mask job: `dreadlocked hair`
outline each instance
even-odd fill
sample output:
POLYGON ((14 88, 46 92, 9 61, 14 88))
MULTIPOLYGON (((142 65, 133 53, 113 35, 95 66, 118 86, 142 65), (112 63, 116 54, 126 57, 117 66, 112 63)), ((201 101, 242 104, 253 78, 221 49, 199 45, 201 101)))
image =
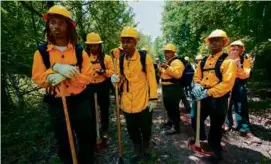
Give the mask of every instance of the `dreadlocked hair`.
MULTIPOLYGON (((100 64, 101 64, 101 66, 104 61, 105 53, 103 51, 102 44, 99 44, 99 50, 97 58, 100 64)), ((86 45, 85 51, 87 52, 88 56, 92 55, 91 54, 90 47, 89 45, 86 45)))
MULTIPOLYGON (((78 36, 75 28, 72 23, 69 19, 65 19, 67 23, 67 37, 69 42, 74 46, 76 45, 78 40, 78 36)), ((44 31, 44 33, 46 36, 48 41, 54 44, 55 44, 55 39, 52 35, 49 27, 49 19, 46 23, 46 27, 44 31)))

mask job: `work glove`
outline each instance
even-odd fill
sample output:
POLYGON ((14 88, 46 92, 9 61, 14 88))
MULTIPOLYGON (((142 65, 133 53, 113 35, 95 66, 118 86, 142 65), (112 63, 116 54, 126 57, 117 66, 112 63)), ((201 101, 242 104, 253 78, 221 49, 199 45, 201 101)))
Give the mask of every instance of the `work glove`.
POLYGON ((152 112, 154 108, 155 109, 157 106, 157 102, 151 101, 148 103, 148 106, 149 112, 152 112))
POLYGON ((66 64, 60 64, 56 63, 55 65, 54 63, 53 70, 54 70, 58 72, 64 76, 71 79, 72 78, 75 76, 79 75, 79 70, 74 66, 73 66, 66 64))
POLYGON ((202 91, 205 89, 199 84, 195 84, 192 89, 192 92, 191 93, 195 98, 200 96, 202 91))
POLYGON ((111 82, 113 83, 117 83, 121 80, 120 79, 119 75, 115 74, 114 73, 111 77, 111 82))
POLYGON ((51 74, 47 76, 47 83, 52 84, 50 85, 55 86, 62 82, 62 81, 66 79, 66 77, 61 74, 57 73, 53 73, 55 74, 51 74))
POLYGON ((198 101, 208 97, 207 90, 208 89, 204 89, 198 97, 195 97, 196 101, 198 101))
POLYGON ((106 72, 104 69, 99 69, 101 70, 96 71, 97 74, 102 75, 106 72))

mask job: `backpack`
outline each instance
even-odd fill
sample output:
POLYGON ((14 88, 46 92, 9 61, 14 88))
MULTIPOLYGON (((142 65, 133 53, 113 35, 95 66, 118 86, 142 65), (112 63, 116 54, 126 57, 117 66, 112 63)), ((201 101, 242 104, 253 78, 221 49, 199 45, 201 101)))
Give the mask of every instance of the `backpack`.
MULTIPOLYGON (((124 76, 127 82, 127 92, 129 92, 129 88, 128 85, 129 87, 128 83, 129 83, 124 74, 124 59, 125 55, 126 54, 122 53, 119 58, 119 62, 120 74, 124 76)), ((140 57, 140 62, 142 66, 142 72, 146 73, 146 58, 147 54, 146 51, 139 50, 141 51, 139 51, 140 57)), ((122 85, 121 88, 123 87, 122 85)))
MULTIPOLYGON (((48 44, 47 43, 39 45, 38 49, 40 53, 43 60, 43 62, 46 68, 49 69, 51 65, 49 56, 49 52, 47 50, 47 46, 48 44)), ((80 44, 76 44, 75 47, 77 61, 76 66, 78 66, 81 73, 83 58, 82 56, 83 52, 83 48, 80 44)))
POLYGON ((175 78, 168 80, 173 83, 178 83, 183 85, 184 86, 190 86, 193 80, 194 72, 194 70, 191 64, 182 57, 176 56, 178 57, 173 58, 170 62, 169 60, 168 66, 169 65, 175 60, 179 60, 183 63, 184 67, 184 70, 182 75, 179 79, 175 79, 175 78))
POLYGON ((202 71, 202 78, 203 76, 203 72, 213 70, 215 70, 216 77, 220 80, 218 81, 221 82, 223 77, 222 76, 222 72, 221 74, 220 68, 223 62, 228 56, 228 54, 224 53, 218 58, 218 59, 216 63, 214 68, 204 69, 204 67, 206 63, 208 56, 204 57, 201 62, 200 65, 200 67, 202 71))
MULTIPOLYGON (((142 72, 146 73, 146 58, 147 54, 146 51, 141 50, 139 51, 140 55, 140 60, 142 67, 142 72)), ((124 64, 124 60, 125 54, 122 53, 120 56, 119 60, 120 68, 120 74, 123 75, 124 75, 124 70, 123 72, 124 66, 123 68, 124 64)))

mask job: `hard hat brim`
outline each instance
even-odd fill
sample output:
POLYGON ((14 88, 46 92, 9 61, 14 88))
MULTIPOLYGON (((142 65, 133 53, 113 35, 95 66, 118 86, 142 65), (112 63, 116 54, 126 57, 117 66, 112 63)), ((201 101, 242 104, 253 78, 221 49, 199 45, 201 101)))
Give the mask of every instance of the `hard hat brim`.
POLYGON ((119 38, 121 40, 123 38, 132 38, 136 40, 137 41, 141 40, 137 37, 127 36, 122 36, 119 38))
POLYGON ((104 41, 91 42, 86 41, 85 44, 102 44, 103 42, 104 41))
MULTIPOLYGON (((222 37, 220 38, 224 38, 225 42, 226 42, 225 45, 227 45, 230 41, 231 40, 227 37, 222 37)), ((210 44, 210 40, 208 39, 214 38, 216 37, 209 37, 204 40, 206 44, 210 44)))
MULTIPOLYGON (((45 23, 46 22, 48 21, 49 13, 45 13, 42 17, 42 19, 45 23)), ((71 24, 72 24, 75 29, 76 25, 75 21, 74 21, 71 19, 62 15, 59 16, 62 16, 68 19, 71 24)), ((50 13, 50 15, 60 15, 58 14, 54 14, 50 13)))

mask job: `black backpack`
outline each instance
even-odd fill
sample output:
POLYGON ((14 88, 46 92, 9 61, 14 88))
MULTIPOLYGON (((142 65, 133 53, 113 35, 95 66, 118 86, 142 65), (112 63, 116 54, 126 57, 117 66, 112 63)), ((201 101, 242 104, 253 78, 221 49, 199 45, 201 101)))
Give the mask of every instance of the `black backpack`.
POLYGON ((175 78, 168 80, 173 83, 178 83, 183 85, 184 86, 190 86, 193 80, 194 72, 194 70, 191 64, 182 57, 176 56, 178 57, 173 58, 170 62, 169 60, 168 66, 169 65, 175 60, 180 60, 183 64, 185 68, 182 75, 179 79, 175 79, 175 78))
MULTIPOLYGON (((40 53, 43 60, 43 62, 46 68, 49 69, 51 65, 49 57, 49 52, 47 50, 47 46, 48 44, 47 43, 39 45, 38 49, 40 53)), ((81 73, 83 58, 82 56, 83 52, 83 48, 80 44, 76 44, 75 47, 77 61, 76 66, 78 66, 81 73)))
POLYGON ((200 66, 202 73, 202 78, 203 76, 203 72, 213 70, 215 70, 216 77, 218 78, 221 83, 223 77, 222 76, 222 72, 221 74, 220 68, 223 62, 228 56, 228 54, 224 53, 218 58, 218 59, 216 63, 214 68, 204 69, 204 67, 206 63, 208 56, 204 57, 201 62, 200 65, 200 66))
MULTIPOLYGON (((119 58, 119 64, 120 70, 120 74, 124 76, 127 82, 127 92, 129 92, 129 88, 128 85, 129 87, 128 83, 129 83, 124 74, 124 59, 125 55, 126 54, 122 53, 119 58)), ((140 55, 140 60, 142 67, 142 72, 146 73, 146 58, 147 54, 146 51, 139 50, 141 51, 139 51, 140 55)), ((121 88, 123 87, 122 85, 121 88)))

